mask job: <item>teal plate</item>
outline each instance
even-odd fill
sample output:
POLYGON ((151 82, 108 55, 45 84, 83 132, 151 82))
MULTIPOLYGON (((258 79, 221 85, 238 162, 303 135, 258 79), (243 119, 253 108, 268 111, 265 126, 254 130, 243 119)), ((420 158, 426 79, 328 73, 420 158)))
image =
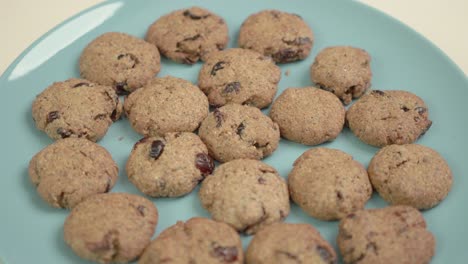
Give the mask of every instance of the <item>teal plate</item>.
MULTIPOLYGON (((283 72, 290 70, 289 76, 283 74, 278 94, 287 87, 312 85, 309 76, 309 67, 318 51, 329 45, 351 45, 363 48, 371 54, 373 76, 372 87, 380 89, 404 89, 420 95, 429 106, 433 127, 417 142, 437 150, 445 157, 453 170, 454 178, 453 190, 438 207, 423 213, 429 228, 437 238, 437 248, 433 263, 465 263, 468 258, 468 231, 466 227, 468 196, 468 177, 463 177, 468 170, 468 163, 466 158, 468 127, 466 104, 468 97, 468 84, 466 75, 435 46, 403 24, 373 9, 354 1, 332 0, 295 0, 293 5, 290 1, 271 0, 259 1, 219 1, 215 0, 199 1, 164 1, 136 0, 131 1, 108 1, 87 10, 66 21, 42 37, 24 52, 8 69, 0 79, 0 85, 4 100, 0 106, 4 121, 1 132, 0 221, 0 262, 7 264, 32 263, 88 263, 75 256, 63 241, 62 224, 69 211, 50 208, 41 200, 29 180, 27 172, 28 162, 34 154, 52 142, 46 135, 36 129, 31 117, 31 104, 37 94, 53 82, 79 76, 78 58, 85 45, 100 34, 110 31, 120 31, 143 37, 148 26, 157 18, 173 10, 194 5, 204 6, 225 18, 229 26, 231 39, 230 47, 235 47, 239 28, 243 20, 250 14, 263 9, 272 8, 300 14, 314 30, 316 40, 311 54, 305 61, 280 65, 283 72)), ((127 120, 120 120, 112 126, 105 137, 99 143, 109 150, 120 167, 120 178, 113 192, 140 193, 129 182, 125 174, 124 166, 133 144, 141 137, 130 128, 127 120)), ((210 216, 200 205, 196 189, 189 195, 176 199, 152 199, 159 209, 160 217, 156 235, 178 220, 185 220, 195 216, 210 216)), ((377 149, 359 141, 349 130, 345 129, 336 140, 323 146, 344 150, 366 166, 377 149)), ((287 176, 295 159, 309 147, 282 140, 278 150, 264 161, 275 167, 283 177, 287 176)), ((292 204, 292 211, 286 221, 310 223, 319 229, 323 236, 336 247, 337 222, 325 222, 316 220, 308 216, 296 206, 292 204)), ((182 65, 164 59, 160 76, 171 75, 184 78, 196 83, 201 63, 192 66, 182 65)), ((382 207, 386 205, 376 194, 367 204, 367 208, 382 207)), ((244 247, 248 244, 250 237, 243 237, 244 247)))

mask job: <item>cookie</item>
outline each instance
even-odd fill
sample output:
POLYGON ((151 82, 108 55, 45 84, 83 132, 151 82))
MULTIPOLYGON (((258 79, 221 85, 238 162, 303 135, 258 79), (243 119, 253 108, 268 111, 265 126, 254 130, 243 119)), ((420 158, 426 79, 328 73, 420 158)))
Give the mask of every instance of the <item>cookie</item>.
POLYGON ((209 219, 196 217, 190 219, 185 223, 180 221, 165 230, 147 247, 139 260, 138 264, 169 263, 193 263, 214 264, 235 263, 243 264, 243 253, 241 241, 239 235, 233 228, 226 224, 221 222, 217 222, 209 219))
POLYGON ((302 88, 288 88, 273 102, 270 114, 271 119, 279 125, 281 136, 286 139, 307 145, 317 145, 325 142, 334 140, 339 134, 343 128, 345 117, 345 110, 339 99, 331 93, 323 90, 312 87, 306 87, 302 88))
POLYGON ((274 168, 266 164, 256 160, 244 159, 238 159, 223 164, 218 167, 213 174, 205 179, 202 184, 199 193, 199 197, 204 208, 209 211, 214 220, 224 222, 230 225, 239 231, 249 235, 270 224, 284 220, 289 213, 290 209, 287 185, 274 168))
POLYGON ((163 135, 170 132, 191 132, 197 129, 204 118, 208 115, 209 109, 208 101, 206 97, 200 89, 188 81, 170 76, 160 78, 156 78, 152 80, 145 86, 129 95, 124 102, 124 109, 132 127, 137 132, 146 136, 154 136, 163 135))
POLYGON ((319 87, 333 93, 342 100, 344 104, 349 104, 353 98, 358 98, 364 94, 371 84, 372 73, 370 66, 371 57, 365 50, 349 46, 335 46, 326 48, 319 52, 314 61, 310 69, 312 81, 319 87))
POLYGON ((257 52, 244 49, 235 48, 210 54, 201 69, 198 78, 198 84, 200 88, 208 97, 210 104, 214 106, 219 107, 229 103, 245 104, 261 108, 267 107, 272 102, 277 90, 278 83, 281 77, 281 70, 270 58, 262 55, 257 52))
POLYGON ((362 264, 391 264, 395 263, 408 264, 425 264, 430 262, 435 250, 435 238, 426 228, 426 223, 421 213, 417 210, 411 207, 405 206, 393 206, 379 209, 362 210, 352 214, 341 220, 337 239, 337 243, 345 264, 357 263, 362 264))
POLYGON ((352 132, 361 140, 366 143, 374 146, 381 147, 393 144, 409 144, 414 142, 428 130, 433 123, 429 119, 428 108, 422 99, 412 93, 405 91, 389 90, 385 91, 375 90, 362 97, 348 109, 346 116, 347 123, 352 132))
POLYGON ((320 234, 314 227, 308 224, 275 223, 262 229, 254 236, 249 245, 246 252, 246 264, 275 264, 290 263, 313 264, 321 263, 326 264, 337 264, 337 256, 333 248, 320 234))
POLYGON ((238 43, 241 48, 250 49, 257 51, 267 56, 271 56, 276 63, 285 63, 305 59, 309 54, 312 48, 314 39, 312 30, 302 18, 296 14, 288 13, 277 10, 266 10, 250 15, 243 23, 240 29, 238 43))
POLYGON ((154 232, 158 221, 158 211, 151 201, 139 196, 125 193, 111 193, 107 194, 98 194, 91 197, 79 204, 74 208, 66 219, 64 225, 64 240, 78 256, 85 259, 101 263, 126 263, 135 259, 140 256, 145 248, 149 243, 154 232))
POLYGON ((45 133, 54 140, 58 139, 72 137, 85 138, 93 141, 97 141, 105 135, 110 125, 120 117, 122 110, 122 106, 116 93, 111 87, 94 84, 86 80, 73 78, 60 82, 55 82, 36 97, 32 105, 32 115, 37 128, 45 133))
POLYGON ((212 52, 221 50, 225 48, 229 40, 227 23, 225 23, 224 19, 213 13, 208 10, 198 7, 193 7, 185 9, 177 10, 161 17, 152 24, 148 29, 146 35, 146 40, 151 43, 157 46, 161 54, 174 61, 187 64, 193 64, 200 60, 205 60, 207 55, 212 52))
POLYGON ((118 178, 118 167, 107 150, 97 144, 85 139, 75 138, 68 138, 59 140, 46 147, 34 156, 29 163, 29 175, 32 182, 37 188, 37 191, 41 198, 53 207, 62 208, 72 208, 93 194, 104 193, 110 191, 115 184, 118 178))
POLYGON ((136 143, 131 153, 126 165, 126 170, 129 180, 142 192, 153 197, 175 197, 182 196, 192 191, 198 184, 201 181, 214 170, 214 163, 212 158, 208 154, 207 148, 197 135, 188 132, 169 133, 162 137, 147 137, 142 139, 136 143))
POLYGON ((350 155, 339 150, 326 148, 313 148, 303 153, 294 163, 293 168, 288 177, 288 183, 291 199, 310 215, 321 220, 335 220, 340 219, 352 212, 363 208, 366 202, 370 199, 372 192, 372 187, 365 168, 350 155))
POLYGON ((440 203, 448 194, 452 185, 452 173, 447 163, 435 150, 421 145, 413 144, 406 145, 393 145, 387 146, 378 151, 371 161, 368 168, 369 176, 373 186, 383 199, 394 205, 408 205, 420 209, 428 209, 433 207, 440 203))
POLYGON ((84 78, 100 84, 114 87, 119 94, 125 94, 133 91, 143 86, 160 71, 160 56, 157 48, 153 45, 143 40, 124 33, 113 32, 109 32, 98 37, 88 44, 82 53, 79 61, 80 75, 84 78))
POLYGON ((212 156, 221 163, 240 158, 261 159, 269 155, 277 149, 280 137, 278 125, 272 121, 269 117, 264 115, 258 108, 244 105, 232 104, 228 104, 211 112, 208 116, 202 123, 199 130, 199 135, 207 146, 212 156))

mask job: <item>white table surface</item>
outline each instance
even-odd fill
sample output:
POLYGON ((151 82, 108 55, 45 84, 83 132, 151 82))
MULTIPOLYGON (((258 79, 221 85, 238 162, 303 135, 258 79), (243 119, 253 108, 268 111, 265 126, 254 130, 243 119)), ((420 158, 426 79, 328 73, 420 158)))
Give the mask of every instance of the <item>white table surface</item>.
MULTIPOLYGON (((419 32, 434 43, 442 50, 462 69, 464 73, 468 75, 468 15, 468 0, 361 0, 361 2, 368 4, 394 17, 419 32)), ((15 58, 34 41, 46 32, 69 17, 88 7, 103 1, 101 0, 0 0, 0 32, 2 36, 0 43, 0 74, 2 74, 15 58)))

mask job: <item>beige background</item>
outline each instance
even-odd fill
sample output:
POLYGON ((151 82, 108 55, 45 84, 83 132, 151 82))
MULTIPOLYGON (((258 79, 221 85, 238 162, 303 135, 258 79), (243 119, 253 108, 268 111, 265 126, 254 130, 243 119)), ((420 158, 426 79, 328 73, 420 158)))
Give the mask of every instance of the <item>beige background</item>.
MULTIPOLYGON (((468 18, 466 14, 468 10, 468 0, 361 0, 361 2, 368 4, 400 20, 422 34, 434 43, 448 55, 468 75, 468 18)), ((15 58, 35 40, 49 30, 62 21, 84 9, 102 1, 98 0, 0 0, 0 30, 2 37, 0 44, 0 74, 2 74, 15 58)))

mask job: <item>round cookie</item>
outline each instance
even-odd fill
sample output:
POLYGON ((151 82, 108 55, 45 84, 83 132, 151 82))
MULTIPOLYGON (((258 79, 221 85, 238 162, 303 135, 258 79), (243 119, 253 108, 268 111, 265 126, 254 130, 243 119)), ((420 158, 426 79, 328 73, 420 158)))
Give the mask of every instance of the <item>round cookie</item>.
POLYGON ((374 156, 369 165, 368 170, 369 176, 373 186, 383 199, 394 205, 408 205, 420 209, 428 209, 433 207, 440 203, 448 194, 452 185, 452 173, 447 163, 435 150, 421 145, 413 144, 407 145, 390 145, 383 148, 374 156))
POLYGON ((428 109, 423 100, 410 92, 393 90, 387 91, 374 90, 362 97, 347 110, 346 119, 349 127, 354 134, 365 143, 379 147, 394 144, 406 144, 413 143, 429 129, 432 123, 429 119, 428 109))
POLYGON ((199 60, 205 60, 207 55, 212 52, 224 49, 229 40, 227 23, 222 18, 208 10, 198 7, 190 7, 192 8, 177 10, 161 17, 150 26, 146 34, 146 40, 151 43, 157 46, 161 54, 172 60, 180 63, 191 64, 195 63, 199 60))
POLYGON ((163 137, 150 137, 144 138, 136 143, 131 153, 126 165, 126 170, 129 180, 142 192, 153 197, 175 197, 182 196, 192 191, 198 184, 201 181, 214 170, 214 163, 212 158, 208 155, 208 151, 206 147, 199 137, 192 133, 184 132, 182 133, 168 133, 163 137))
POLYGON ((287 185, 274 168, 266 164, 256 160, 244 159, 238 159, 223 164, 218 167, 213 174, 205 179, 202 184, 199 193, 199 197, 204 208, 209 211, 214 220, 224 222, 230 225, 239 231, 248 234, 253 234, 262 228, 270 224, 284 220, 289 213, 290 209, 287 185))
POLYGON ((370 64, 371 59, 369 54, 363 49, 347 46, 336 46, 326 48, 319 52, 314 62, 311 67, 311 79, 319 87, 333 93, 342 100, 344 104, 349 104, 353 98, 358 98, 364 94, 366 90, 370 87, 372 75, 370 64))
POLYGON ((275 264, 290 263, 313 264, 321 263, 326 264, 337 264, 337 256, 333 248, 320 234, 314 227, 308 224, 275 223, 258 231, 251 241, 246 252, 246 264, 275 264))
POLYGON ((221 163, 240 158, 261 159, 269 155, 277 149, 280 138, 278 125, 272 121, 269 117, 264 115, 258 108, 244 105, 232 104, 228 104, 211 112, 208 116, 202 123, 199 130, 199 135, 207 146, 212 156, 221 163))
POLYGON ((51 139, 56 139, 72 137, 85 138, 93 141, 97 141, 105 135, 110 125, 120 117, 122 110, 122 106, 116 93, 111 87, 94 84, 86 80, 73 78, 65 81, 54 83, 37 96, 32 105, 32 116, 38 129, 45 132, 51 139))
POLYGON ((193 263, 214 264, 235 263, 243 264, 243 253, 242 246, 239 234, 233 228, 226 224, 221 222, 217 222, 209 219, 196 217, 190 219, 185 223, 180 221, 163 231, 145 250, 139 260, 138 264, 168 263, 193 263))
POLYGON ((337 149, 321 148, 313 148, 303 153, 294 163, 292 170, 288 176, 288 183, 291 199, 310 215, 321 220, 335 220, 340 219, 352 212, 363 208, 366 202, 370 199, 372 192, 372 188, 365 168, 351 156, 337 149))
POLYGON ((104 193, 110 191, 115 184, 118 178, 118 167, 107 150, 95 143, 85 139, 73 138, 69 138, 59 140, 46 147, 34 156, 29 163, 29 175, 32 182, 37 188, 37 191, 41 198, 53 207, 62 208, 72 208, 93 194, 104 193))
POLYGON ((309 54, 312 48, 314 39, 312 30, 302 18, 298 15, 277 10, 265 10, 260 12, 250 15, 243 23, 240 29, 238 43, 240 48, 251 49, 257 51, 267 56, 271 56, 276 63, 285 63, 305 59, 309 54))
POLYGON ((218 107, 230 103, 245 104, 261 108, 267 107, 272 102, 277 90, 277 86, 281 76, 281 70, 270 58, 251 50, 235 48, 210 54, 201 69, 198 78, 198 84, 201 90, 206 94, 211 105, 218 107))
POLYGON ((163 135, 169 132, 191 132, 197 129, 208 114, 209 110, 208 100, 200 89, 188 81, 170 76, 160 78, 156 78, 152 80, 145 86, 129 95, 124 102, 124 109, 132 127, 137 132, 146 136, 154 136, 163 135))
POLYGON ((79 204, 74 208, 66 219, 64 225, 64 240, 77 255, 85 259, 101 263, 126 263, 138 258, 149 243, 154 232, 158 221, 158 211, 151 201, 139 196, 125 193, 111 193, 107 194, 98 194, 91 197, 79 204))
POLYGON ((343 128, 345 117, 345 110, 339 99, 331 93, 323 90, 312 87, 305 87, 303 88, 288 88, 274 101, 270 113, 271 119, 279 125, 281 136, 289 140, 301 143, 307 145, 317 145, 325 142, 334 140, 339 134, 343 128))
POLYGON ((125 94, 133 91, 143 86, 160 71, 160 56, 157 48, 153 45, 143 40, 124 33, 112 32, 108 32, 98 37, 88 44, 81 55, 79 63, 80 71, 80 75, 84 78, 100 84, 114 87, 119 94, 125 94))
POLYGON ((418 210, 408 206, 392 206, 387 208, 364 210, 358 211, 342 219, 339 226, 339 232, 337 238, 337 243, 345 264, 357 263, 362 264, 391 264, 395 263, 408 264, 424 264, 429 263, 435 251, 435 238, 426 228, 426 224, 422 215, 418 210))

